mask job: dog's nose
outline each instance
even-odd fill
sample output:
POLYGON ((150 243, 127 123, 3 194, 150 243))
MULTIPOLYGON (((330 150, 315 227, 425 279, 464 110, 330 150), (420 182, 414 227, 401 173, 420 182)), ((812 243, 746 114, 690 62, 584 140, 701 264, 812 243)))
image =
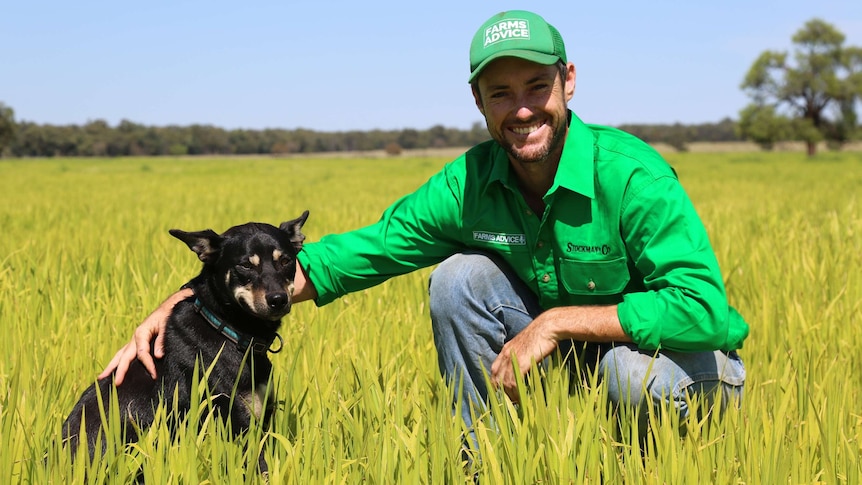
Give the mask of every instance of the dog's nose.
POLYGON ((277 293, 268 293, 266 296, 266 300, 269 307, 273 310, 280 310, 284 308, 288 303, 288 298, 287 294, 283 292, 277 293))

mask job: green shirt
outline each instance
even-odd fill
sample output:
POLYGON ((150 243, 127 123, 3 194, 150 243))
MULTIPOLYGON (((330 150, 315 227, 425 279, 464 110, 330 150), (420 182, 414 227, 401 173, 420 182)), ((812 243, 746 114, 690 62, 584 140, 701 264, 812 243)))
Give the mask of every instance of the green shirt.
POLYGON ((640 348, 686 351, 739 349, 748 333, 748 326, 735 310, 729 307, 718 264, 703 225, 671 166, 651 147, 631 135, 609 127, 586 125, 570 112, 571 121, 555 181, 544 198, 546 209, 541 218, 530 210, 519 191, 505 151, 494 141, 483 142, 448 164, 414 192, 393 203, 375 224, 304 245, 300 261, 318 292, 317 305, 323 305, 347 293, 371 287, 394 276, 439 263, 451 255, 468 249, 498 253, 538 296, 542 308, 572 305, 618 304, 618 315, 623 329, 640 348))

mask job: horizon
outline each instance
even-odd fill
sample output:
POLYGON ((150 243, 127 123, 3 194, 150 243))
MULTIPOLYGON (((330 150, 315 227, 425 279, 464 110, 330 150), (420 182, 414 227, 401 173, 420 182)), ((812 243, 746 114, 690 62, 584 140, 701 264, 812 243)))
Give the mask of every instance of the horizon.
MULTIPOLYGON (((388 1, 361 5, 340 1, 292 6, 270 1, 238 6, 224 2, 153 2, 136 6, 95 1, 72 4, 39 0, 8 5, 0 22, 0 74, 0 100, 15 111, 15 121, 57 125, 81 125, 100 119, 115 127, 122 119, 146 126, 212 125, 226 130, 305 129, 319 132, 421 130, 436 126, 466 130, 481 119, 467 85, 469 43, 476 29, 490 16, 508 8, 523 8, 509 2, 488 6, 447 2, 419 6, 388 1)), ((562 33, 569 59, 577 68, 577 90, 569 106, 584 122, 616 126, 628 124, 657 125, 717 123, 726 118, 735 120, 749 99, 738 86, 756 57, 765 50, 792 51, 791 36, 813 17, 827 21, 846 36, 845 45, 862 46, 862 4, 848 0, 817 2, 735 1, 719 5, 678 5, 667 0, 629 6, 561 3, 533 9, 562 33)))
MULTIPOLYGON (((31 123, 41 126, 71 126, 82 127, 93 122, 106 122, 109 129, 118 129, 121 122, 126 121, 147 128, 167 129, 174 128, 184 129, 193 126, 206 126, 227 131, 260 131, 271 130, 294 131, 308 131, 320 133, 334 134, 352 132, 371 132, 375 131, 388 132, 395 132, 408 130, 427 131, 437 126, 441 126, 446 129, 469 131, 471 127, 464 128, 439 124, 423 128, 405 127, 401 128, 381 129, 377 128, 367 129, 362 128, 343 130, 327 131, 301 127, 288 128, 278 127, 246 128, 241 127, 235 128, 228 128, 210 123, 195 123, 184 125, 174 123, 161 125, 140 123, 130 119, 122 119, 114 123, 110 123, 103 119, 91 119, 81 123, 64 123, 60 124, 35 122, 31 120, 17 118, 17 113, 15 123, 31 123)), ((695 123, 679 123, 683 126, 718 125, 727 120, 735 124, 738 120, 731 118, 725 118, 720 120, 695 123)), ((623 123, 619 125, 606 125, 611 127, 628 126, 664 126, 673 127, 676 123, 623 123)), ((475 120, 482 125, 485 130, 482 120, 475 120)))

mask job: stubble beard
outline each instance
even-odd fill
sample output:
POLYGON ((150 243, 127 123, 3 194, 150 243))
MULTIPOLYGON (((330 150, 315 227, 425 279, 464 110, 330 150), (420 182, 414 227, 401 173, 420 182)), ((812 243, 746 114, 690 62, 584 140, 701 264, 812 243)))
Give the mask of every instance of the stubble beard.
POLYGON ((536 147, 530 146, 518 148, 501 133, 494 137, 504 150, 512 161, 522 164, 535 164, 545 162, 551 154, 559 153, 565 138, 568 123, 565 116, 559 124, 555 126, 553 134, 540 146, 536 147))

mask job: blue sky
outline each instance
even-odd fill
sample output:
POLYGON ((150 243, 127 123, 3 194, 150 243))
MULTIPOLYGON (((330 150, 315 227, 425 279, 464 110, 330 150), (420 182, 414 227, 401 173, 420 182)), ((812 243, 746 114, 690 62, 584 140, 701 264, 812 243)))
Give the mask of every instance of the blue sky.
POLYGON ((0 100, 15 110, 17 120, 57 124, 79 124, 102 118, 113 125, 124 119, 149 125, 206 123, 230 129, 299 128, 327 131, 446 127, 467 128, 481 120, 467 86, 469 41, 482 22, 500 10, 528 8, 543 16, 563 33, 569 58, 577 66, 577 90, 570 106, 584 121, 601 124, 714 122, 736 115, 748 100, 738 86, 754 59, 764 50, 790 50, 790 37, 810 18, 820 17, 845 33, 848 45, 862 45, 862 0, 773 0, 585 2, 580 0, 531 2, 449 0, 413 1, 232 1, 152 0, 148 2, 9 0, 0 9, 0 100))

